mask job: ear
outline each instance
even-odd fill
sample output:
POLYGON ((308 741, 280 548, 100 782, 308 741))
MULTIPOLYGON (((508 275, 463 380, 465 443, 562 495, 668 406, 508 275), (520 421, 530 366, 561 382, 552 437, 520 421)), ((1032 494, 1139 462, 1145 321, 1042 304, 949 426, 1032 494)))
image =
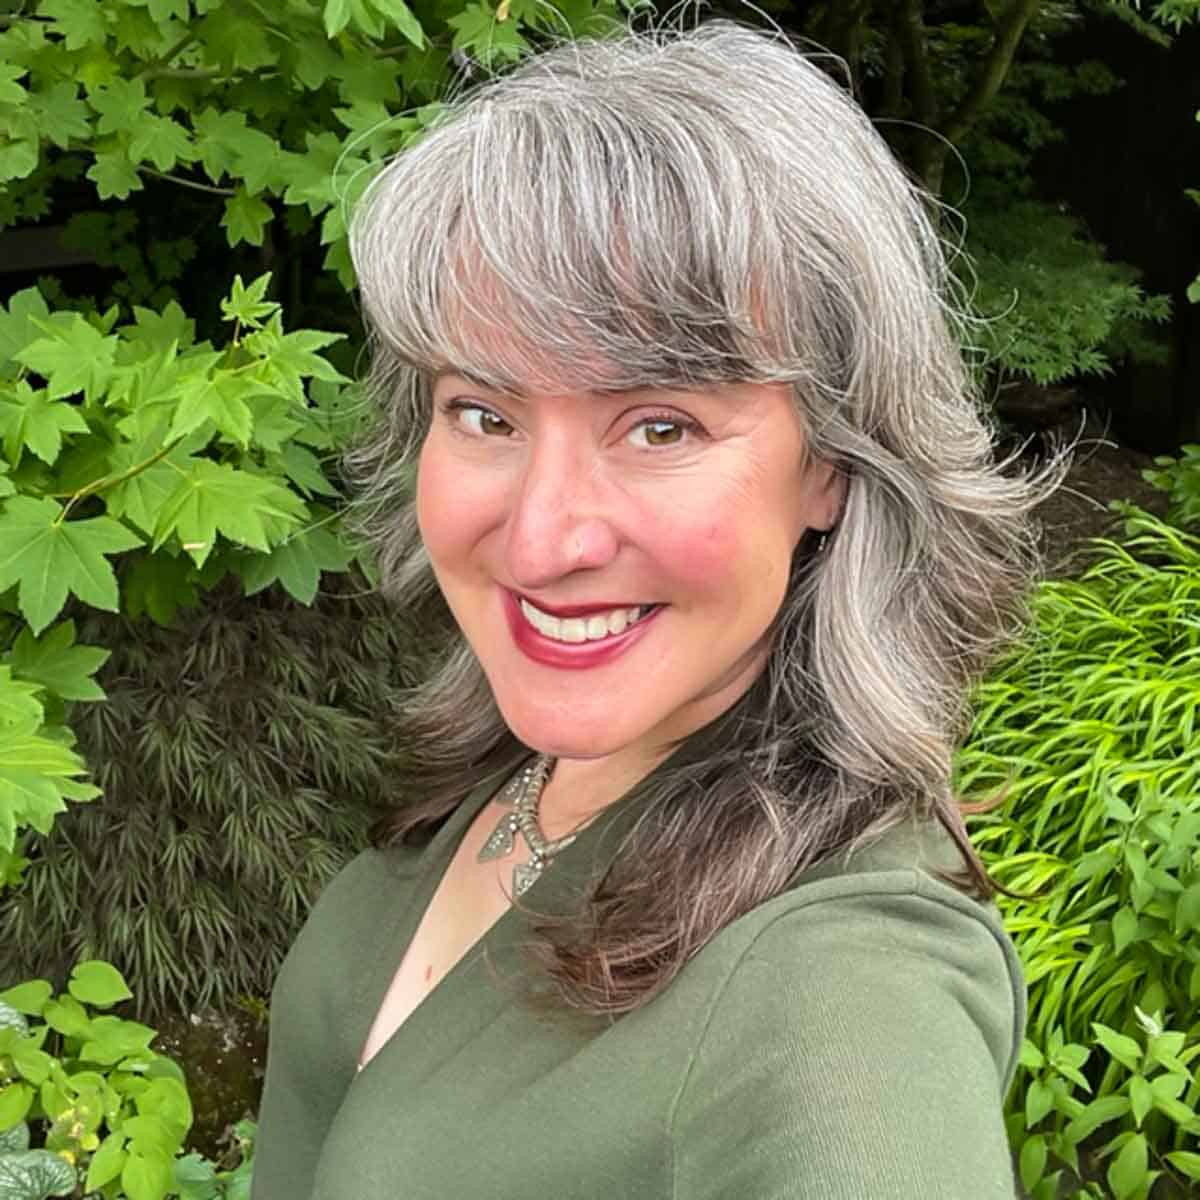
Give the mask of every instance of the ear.
POLYGON ((836 464, 818 459, 808 464, 808 527, 822 531, 830 531, 838 522, 844 509, 848 490, 848 477, 836 464))

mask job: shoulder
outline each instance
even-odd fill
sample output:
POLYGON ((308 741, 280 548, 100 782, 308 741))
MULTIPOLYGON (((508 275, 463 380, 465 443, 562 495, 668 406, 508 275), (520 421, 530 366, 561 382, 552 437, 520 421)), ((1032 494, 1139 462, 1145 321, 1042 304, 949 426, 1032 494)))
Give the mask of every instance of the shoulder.
POLYGON ((942 1007, 986 1048, 1000 1093, 1005 1093, 1015 1073, 1027 1012, 1023 968, 994 903, 974 900, 932 873, 961 865, 956 846, 940 826, 907 821, 846 858, 825 863, 798 876, 788 890, 735 921, 714 940, 711 1022, 718 1027, 753 1007, 780 1027, 837 1009, 837 1023, 883 1028, 916 1053, 934 1044, 940 1032, 919 1016, 942 1007))
POLYGON ((356 855, 335 875, 320 893, 291 949, 291 959, 313 948, 354 936, 356 930, 371 931, 408 895, 419 868, 421 851, 404 848, 369 848, 356 855))
MULTIPOLYGON (((793 887, 727 926, 685 970, 690 1048, 671 1105, 675 1196, 695 1200, 818 1195, 834 1200, 904 1200, 919 1195, 934 1200, 1011 1198, 1013 1183, 1001 1105, 1015 1072, 1025 1018, 1025 996, 1019 961, 993 907, 971 899, 929 874, 930 856, 920 846, 925 831, 899 830, 846 861, 798 877, 793 887)), ((946 865, 933 835, 936 865, 946 865)))

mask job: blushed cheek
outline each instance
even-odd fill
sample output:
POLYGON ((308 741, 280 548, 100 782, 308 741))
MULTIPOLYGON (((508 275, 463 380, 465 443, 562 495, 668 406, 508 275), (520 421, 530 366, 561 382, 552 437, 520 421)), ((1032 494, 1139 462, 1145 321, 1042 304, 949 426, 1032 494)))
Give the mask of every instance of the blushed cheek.
POLYGON ((660 559, 689 593, 728 593, 732 582, 731 573, 742 552, 735 522, 717 518, 693 524, 672 523, 659 525, 651 545, 656 547, 660 559))
POLYGON ((745 617, 755 610, 770 610, 769 621, 782 601, 794 548, 782 523, 769 521, 767 513, 730 504, 713 516, 694 522, 657 522, 652 536, 641 544, 654 547, 655 555, 679 585, 681 595, 707 596, 745 617))
POLYGON ((435 560, 452 550, 462 534, 463 514, 470 511, 470 507, 463 505, 462 489, 455 496, 452 465, 436 447, 427 442, 418 460, 416 503, 418 526, 427 549, 435 560))

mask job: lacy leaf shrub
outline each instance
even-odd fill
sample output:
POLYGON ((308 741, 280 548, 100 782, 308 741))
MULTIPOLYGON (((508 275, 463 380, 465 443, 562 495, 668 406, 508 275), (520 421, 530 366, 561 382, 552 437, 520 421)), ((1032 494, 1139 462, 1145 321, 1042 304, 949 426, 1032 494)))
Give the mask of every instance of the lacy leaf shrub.
POLYGON ((1038 898, 999 901, 1024 963, 1030 998, 1028 1037, 1006 1120, 1024 1184, 1035 1200, 1061 1196, 1130 1198, 1184 1194, 1200 1176, 1200 1078, 1200 746, 1200 540, 1130 505, 1114 504, 1126 519, 1124 540, 1095 539, 1093 563, 1077 578, 1040 586, 1031 636, 977 690, 973 731, 958 760, 958 786, 971 795, 1007 792, 1004 806, 976 820, 971 834, 990 870, 1005 886, 1038 898))
POLYGON ((389 769, 396 755, 385 720, 417 639, 405 621, 350 579, 312 604, 244 597, 230 586, 208 594, 203 610, 171 629, 95 615, 81 619, 88 638, 103 635, 112 653, 100 676, 109 699, 76 712, 73 723, 103 797, 60 816, 51 834, 27 839, 25 882, 0 904, 0 979, 58 978, 79 957, 108 959, 130 980, 148 1017, 211 1006, 227 1011, 242 994, 266 996, 280 960, 320 889, 362 844, 374 808, 387 798, 389 769))

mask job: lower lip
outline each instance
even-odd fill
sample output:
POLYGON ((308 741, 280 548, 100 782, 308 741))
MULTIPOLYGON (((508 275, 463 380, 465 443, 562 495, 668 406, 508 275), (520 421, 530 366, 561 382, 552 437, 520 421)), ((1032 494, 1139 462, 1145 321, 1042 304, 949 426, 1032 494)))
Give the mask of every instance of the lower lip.
POLYGON ((612 635, 600 640, 577 643, 566 643, 546 637, 528 622, 521 611, 518 600, 511 592, 504 590, 503 595, 505 613, 515 644, 526 656, 542 665, 567 669, 585 669, 605 665, 627 651, 643 637, 649 627, 663 610, 662 605, 620 634, 612 635))

